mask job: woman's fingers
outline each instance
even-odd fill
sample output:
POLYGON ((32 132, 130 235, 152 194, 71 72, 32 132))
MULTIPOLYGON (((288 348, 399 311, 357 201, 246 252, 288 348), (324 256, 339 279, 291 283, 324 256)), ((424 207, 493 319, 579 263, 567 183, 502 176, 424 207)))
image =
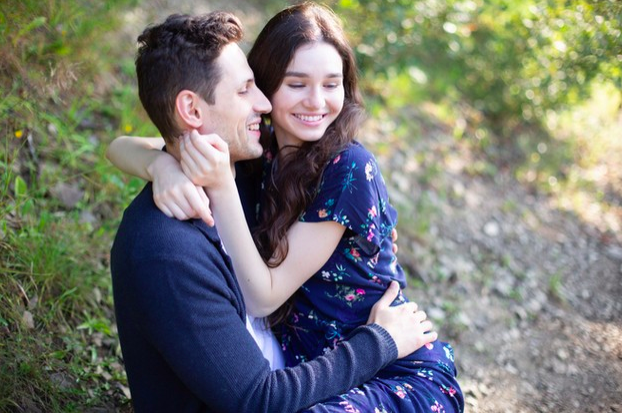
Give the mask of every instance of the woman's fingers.
POLYGON ((190 177, 197 171, 197 164, 194 157, 191 153, 195 150, 185 138, 180 141, 180 157, 181 155, 180 163, 185 174, 190 177))
POLYGON ((229 159, 228 146, 217 134, 201 135, 194 129, 191 133, 184 136, 180 145, 181 159, 181 167, 185 174, 197 185, 210 187, 219 183, 223 173, 229 173, 231 167, 229 159))
POLYGON ((190 204, 199 217, 207 224, 210 226, 214 226, 214 220, 211 211, 209 207, 209 199, 205 193, 202 187, 198 186, 194 186, 197 190, 188 195, 192 198, 188 200, 190 204))
POLYGON ((167 206, 158 202, 157 200, 154 200, 155 203, 159 210, 160 209, 167 217, 171 218, 175 218, 173 214, 167 206))
POLYGON ((169 208, 175 218, 179 220, 186 220, 190 217, 176 204, 171 204, 169 208))

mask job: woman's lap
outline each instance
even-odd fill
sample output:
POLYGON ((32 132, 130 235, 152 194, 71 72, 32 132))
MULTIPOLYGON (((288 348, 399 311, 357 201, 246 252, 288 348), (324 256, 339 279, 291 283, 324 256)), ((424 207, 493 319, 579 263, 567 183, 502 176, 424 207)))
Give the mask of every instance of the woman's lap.
POLYGON ((447 413, 462 412, 464 406, 462 393, 455 377, 456 372, 453 361, 453 351, 450 345, 436 341, 428 348, 422 348, 407 358, 400 360, 384 369, 374 378, 363 385, 353 389, 346 393, 315 405, 304 411, 310 413, 333 412, 363 413, 400 412, 426 412, 447 413))

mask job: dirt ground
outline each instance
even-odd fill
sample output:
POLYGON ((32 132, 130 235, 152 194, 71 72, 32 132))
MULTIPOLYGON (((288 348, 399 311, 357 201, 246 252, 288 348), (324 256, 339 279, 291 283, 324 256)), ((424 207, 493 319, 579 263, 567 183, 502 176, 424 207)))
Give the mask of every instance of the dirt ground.
MULTIPOLYGON (((409 290, 409 297, 418 302, 439 325, 441 338, 454 344, 460 381, 465 394, 467 411, 479 413, 500 412, 622 412, 622 248, 619 234, 603 233, 572 214, 556 209, 548 197, 531 193, 508 174, 501 172, 485 177, 468 173, 471 158, 446 131, 433 126, 428 132, 431 138, 412 146, 396 143, 397 148, 379 157, 395 203, 414 205, 423 197, 429 201, 417 211, 433 211, 423 218, 430 220, 428 236, 400 238, 400 261, 418 281, 409 290), (433 178, 424 178, 431 165, 435 166, 433 178)), ((419 218, 402 216, 401 232, 409 235, 408 222, 419 218)), ((381 139, 376 132, 370 135, 371 144, 381 139)))
MULTIPOLYGON (((466 411, 474 413, 523 412, 622 412, 622 234, 606 234, 572 214, 555 209, 548 197, 534 194, 503 171, 487 177, 468 172, 472 156, 456 143, 448 131, 433 127, 422 135, 430 138, 411 146, 394 141, 391 150, 377 153, 395 205, 402 205, 400 219, 399 260, 414 278, 408 295, 426 310, 440 328, 441 338, 454 344, 460 381, 466 398, 466 411), (419 236, 407 226, 420 222, 420 218, 429 221, 428 236, 419 236), (425 218, 417 217, 411 205, 420 205, 425 198, 425 218)), ((135 39, 138 29, 173 12, 199 13, 219 8, 235 11, 249 29, 251 39, 264 17, 259 5, 241 0, 207 2, 159 0, 147 3, 127 15, 127 39, 135 39)), ((383 133, 381 127, 370 131, 362 139, 373 148, 380 140, 391 141, 390 133, 383 133)))

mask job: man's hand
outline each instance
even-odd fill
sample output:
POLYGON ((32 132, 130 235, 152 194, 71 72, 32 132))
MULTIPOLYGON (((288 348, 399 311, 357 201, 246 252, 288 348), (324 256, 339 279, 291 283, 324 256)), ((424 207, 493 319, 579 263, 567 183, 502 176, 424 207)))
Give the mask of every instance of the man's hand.
POLYGON ((425 312, 417 310, 417 303, 411 302, 392 307, 390 306, 399 292, 399 285, 396 281, 392 281, 385 293, 372 308, 368 321, 368 324, 376 323, 385 329, 391 336, 397 345, 398 351, 398 358, 402 358, 410 354, 426 344, 436 340, 438 335, 433 329, 431 321, 427 320, 425 312))
POLYGON ((214 226, 214 222, 209 205, 209 200, 205 192, 202 187, 194 185, 190 179, 184 174, 179 163, 171 156, 159 157, 149 168, 149 172, 152 177, 153 183, 154 202, 159 209, 167 216, 181 220, 200 217, 204 221, 210 226, 214 226))

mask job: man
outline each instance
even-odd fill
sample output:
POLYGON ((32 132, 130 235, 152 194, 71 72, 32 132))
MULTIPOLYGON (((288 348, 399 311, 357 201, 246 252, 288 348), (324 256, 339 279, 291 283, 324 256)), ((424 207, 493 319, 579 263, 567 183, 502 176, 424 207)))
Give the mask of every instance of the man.
MULTIPOLYGON (((417 347, 410 327, 414 324, 413 307, 388 307, 398 291, 394 284, 372 312, 369 325, 359 328, 334 350, 317 359, 290 369, 272 371, 247 329, 244 302, 229 259, 223 250, 216 229, 197 219, 182 221, 168 218, 154 205, 152 188, 149 183, 125 211, 111 253, 111 269, 119 335, 134 406, 137 412, 189 412, 212 411, 235 412, 293 412, 359 385, 396 358, 409 353, 417 347)), ((239 46, 242 35, 239 20, 229 13, 217 12, 197 17, 174 15, 161 24, 146 29, 139 38, 140 46, 136 63, 140 98, 147 112, 165 139, 167 151, 179 160, 179 135, 195 130, 201 134, 218 133, 228 144, 232 163, 261 156, 258 128, 261 114, 271 111, 270 103, 254 84, 253 75, 239 46)))

